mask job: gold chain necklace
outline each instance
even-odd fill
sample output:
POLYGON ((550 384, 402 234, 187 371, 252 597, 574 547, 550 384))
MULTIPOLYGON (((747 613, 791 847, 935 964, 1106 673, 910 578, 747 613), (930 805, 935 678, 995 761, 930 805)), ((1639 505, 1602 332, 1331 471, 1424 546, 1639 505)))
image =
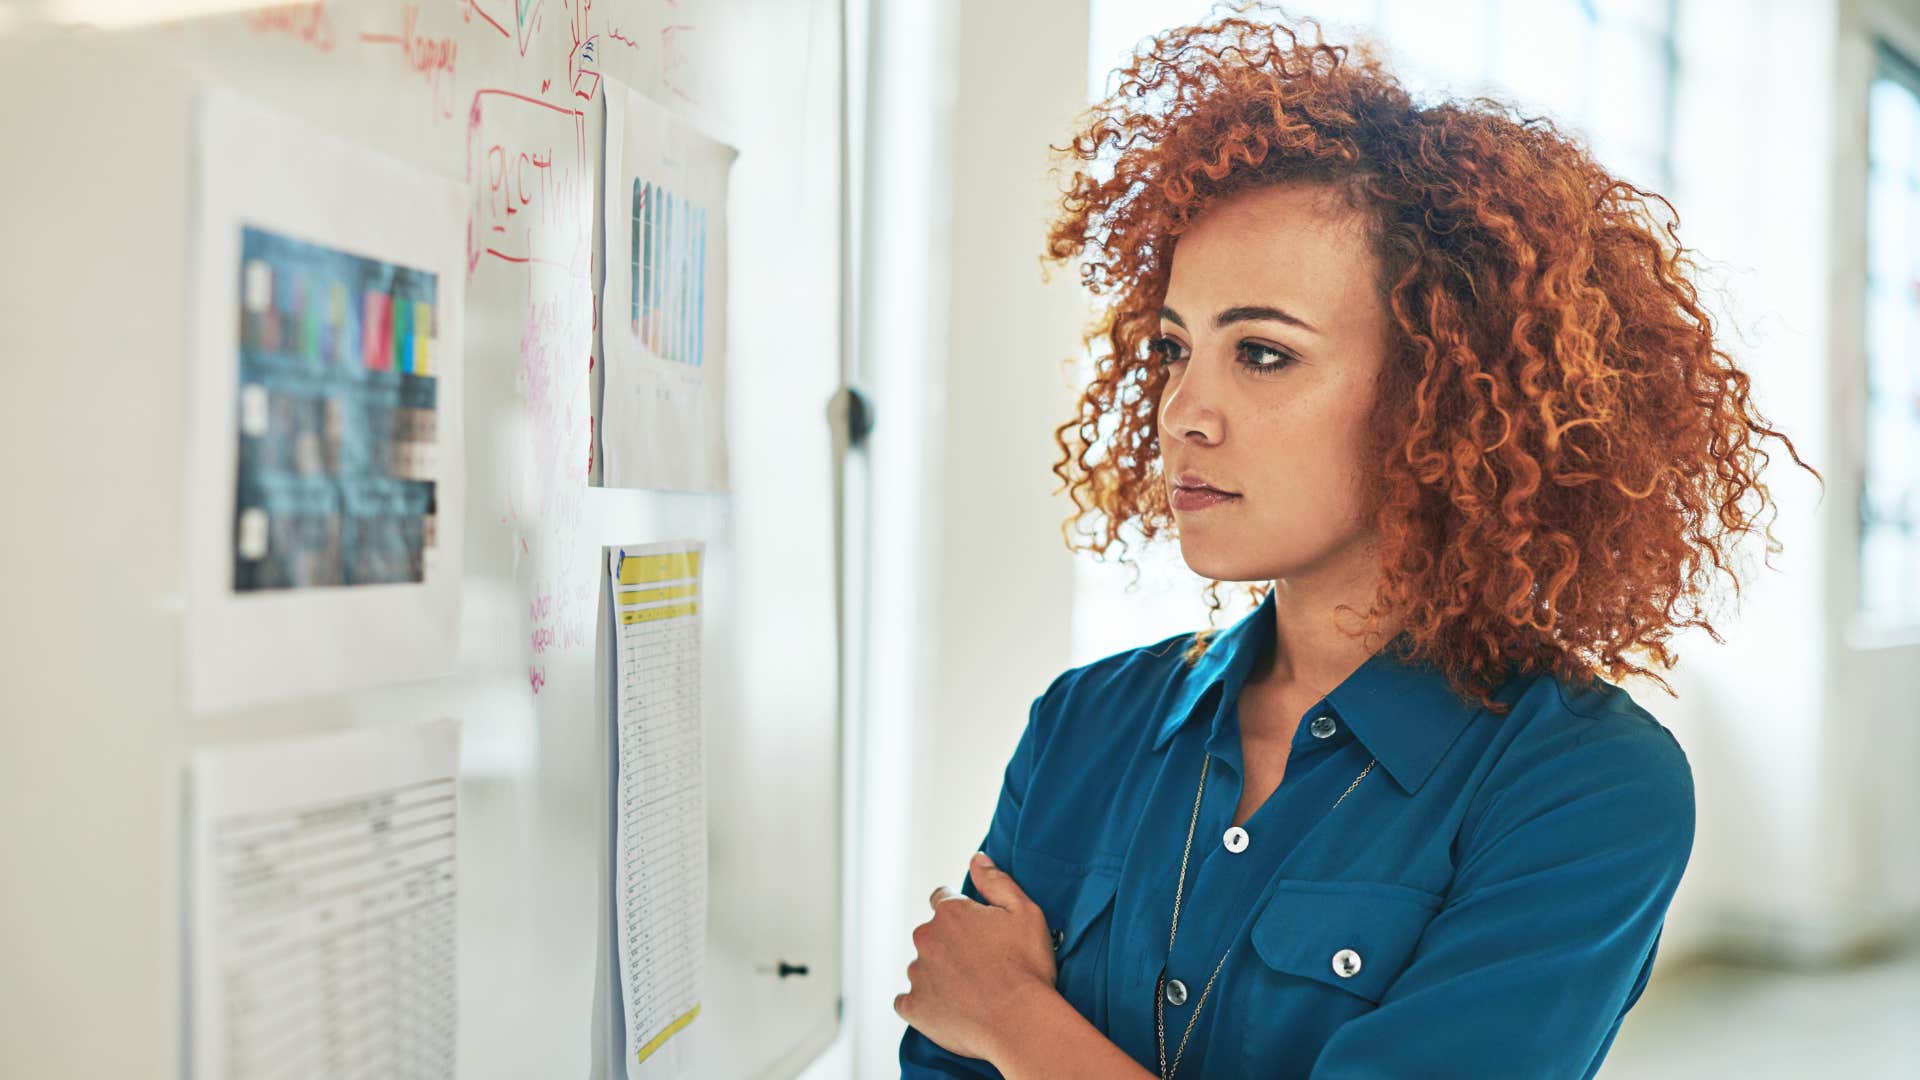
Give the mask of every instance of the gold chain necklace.
MULTIPOLYGON (((1172 1071, 1168 1068, 1165 1050, 1164 1012, 1166 973, 1164 964, 1156 984, 1155 1011, 1160 1070, 1163 1080, 1172 1080, 1192 1031, 1220 969, 1232 947, 1231 941, 1210 976, 1185 1030, 1175 1056, 1172 1071)), ((1204 760, 1181 864, 1180 879, 1177 885, 1169 938, 1169 959, 1172 954, 1191 845, 1212 754, 1206 754, 1204 760)), ((1372 769, 1376 761, 1372 758, 1329 809, 1329 814, 1349 795, 1372 769)))

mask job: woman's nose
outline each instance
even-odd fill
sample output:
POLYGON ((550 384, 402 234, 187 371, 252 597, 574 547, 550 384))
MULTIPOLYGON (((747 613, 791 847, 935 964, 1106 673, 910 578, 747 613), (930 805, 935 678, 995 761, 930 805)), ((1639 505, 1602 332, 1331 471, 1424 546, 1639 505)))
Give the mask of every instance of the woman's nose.
POLYGON ((1183 371, 1173 376, 1162 398, 1160 420, 1163 433, 1178 439, 1202 442, 1217 442, 1223 429, 1219 410, 1212 403, 1205 373, 1196 375, 1194 362, 1190 360, 1183 371))

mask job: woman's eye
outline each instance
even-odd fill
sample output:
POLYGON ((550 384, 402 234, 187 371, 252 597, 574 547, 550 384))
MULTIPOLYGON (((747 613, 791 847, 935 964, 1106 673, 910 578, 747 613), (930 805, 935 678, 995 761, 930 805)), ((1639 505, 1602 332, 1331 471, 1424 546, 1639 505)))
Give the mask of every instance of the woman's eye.
POLYGON ((1164 366, 1173 364, 1185 359, 1182 347, 1175 339, 1165 336, 1152 338, 1149 344, 1149 353, 1164 366))
POLYGON ((1286 351, 1257 342, 1246 341, 1239 344, 1243 365, 1257 371, 1268 371, 1284 369, 1294 363, 1296 358, 1286 351))

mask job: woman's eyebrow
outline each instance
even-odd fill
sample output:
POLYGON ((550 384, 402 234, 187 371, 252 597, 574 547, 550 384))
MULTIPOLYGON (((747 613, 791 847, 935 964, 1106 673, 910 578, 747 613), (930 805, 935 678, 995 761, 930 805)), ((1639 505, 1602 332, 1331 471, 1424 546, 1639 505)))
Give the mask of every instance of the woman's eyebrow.
MULTIPOLYGON (((1280 308, 1264 305, 1239 305, 1223 310, 1214 318, 1214 327, 1219 328, 1236 322, 1249 321, 1276 321, 1295 326, 1311 333, 1320 334, 1319 329, 1310 323, 1280 308)), ((1184 329, 1188 328, 1186 323, 1174 309, 1163 305, 1160 312, 1161 317, 1184 329)))

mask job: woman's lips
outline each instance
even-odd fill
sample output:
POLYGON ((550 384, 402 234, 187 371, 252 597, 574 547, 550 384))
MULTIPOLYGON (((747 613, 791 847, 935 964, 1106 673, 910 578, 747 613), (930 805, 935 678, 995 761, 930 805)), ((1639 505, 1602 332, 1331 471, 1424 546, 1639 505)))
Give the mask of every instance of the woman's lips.
POLYGON ((1203 487, 1185 487, 1175 486, 1172 492, 1171 499, 1172 509, 1179 511, 1198 511, 1237 500, 1241 496, 1203 487))

